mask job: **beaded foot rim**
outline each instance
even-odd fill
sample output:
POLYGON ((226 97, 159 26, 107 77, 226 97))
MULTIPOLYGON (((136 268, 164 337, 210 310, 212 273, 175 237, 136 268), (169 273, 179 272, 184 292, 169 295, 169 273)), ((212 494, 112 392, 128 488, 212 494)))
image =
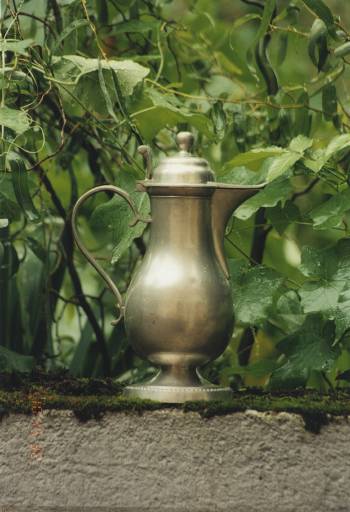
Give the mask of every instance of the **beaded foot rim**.
POLYGON ((230 387, 202 386, 177 386, 155 385, 131 385, 124 388, 124 396, 131 398, 149 399, 155 401, 167 403, 182 403, 188 401, 208 401, 229 400, 232 396, 232 391, 230 387))

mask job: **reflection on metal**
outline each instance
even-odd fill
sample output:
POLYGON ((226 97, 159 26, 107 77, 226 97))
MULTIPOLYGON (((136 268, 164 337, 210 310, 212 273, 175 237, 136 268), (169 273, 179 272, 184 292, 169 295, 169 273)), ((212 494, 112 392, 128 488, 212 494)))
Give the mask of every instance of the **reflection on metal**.
POLYGON ((232 335, 233 323, 233 311, 231 289, 224 251, 224 235, 226 225, 232 213, 244 200, 257 192, 262 186, 238 186, 216 183, 214 174, 206 160, 190 155, 193 138, 190 132, 180 132, 177 137, 180 151, 176 156, 165 159, 155 170, 151 169, 149 148, 143 145, 139 151, 143 156, 147 170, 146 179, 138 183, 138 188, 147 192, 151 203, 151 225, 150 240, 142 263, 135 274, 125 296, 124 301, 117 287, 79 240, 76 225, 76 218, 79 207, 89 197, 99 191, 110 191, 119 195, 127 201, 135 216, 135 222, 150 220, 141 218, 129 195, 125 191, 111 185, 96 187, 83 195, 76 204, 73 211, 73 233, 78 246, 87 259, 101 275, 116 297, 120 314, 124 316, 126 329, 129 340, 136 353, 160 368, 158 375, 148 383, 127 387, 125 391, 126 396, 146 398, 174 403, 189 400, 213 400, 230 398, 229 388, 221 388, 204 381, 197 368, 219 356, 225 349, 232 335))

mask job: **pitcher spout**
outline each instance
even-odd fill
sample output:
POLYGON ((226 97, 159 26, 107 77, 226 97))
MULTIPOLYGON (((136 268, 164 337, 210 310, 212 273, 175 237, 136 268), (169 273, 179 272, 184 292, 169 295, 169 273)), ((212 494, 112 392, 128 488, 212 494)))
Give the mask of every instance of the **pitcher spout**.
POLYGON ((214 193, 212 197, 212 227, 214 246, 217 259, 227 279, 229 279, 229 272, 224 250, 224 239, 226 226, 234 210, 240 206, 245 200, 254 195, 265 186, 265 184, 250 186, 241 186, 222 183, 216 183, 214 193))

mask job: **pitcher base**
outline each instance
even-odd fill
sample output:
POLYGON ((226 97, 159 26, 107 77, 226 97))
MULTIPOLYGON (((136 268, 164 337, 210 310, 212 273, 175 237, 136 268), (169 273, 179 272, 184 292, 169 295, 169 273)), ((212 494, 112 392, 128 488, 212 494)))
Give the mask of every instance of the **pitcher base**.
POLYGON ((215 401, 230 400, 232 397, 232 390, 228 387, 221 387, 212 385, 206 386, 184 386, 152 385, 148 385, 130 385, 125 388, 123 394, 129 398, 133 398, 148 399, 165 403, 183 403, 187 401, 215 401))

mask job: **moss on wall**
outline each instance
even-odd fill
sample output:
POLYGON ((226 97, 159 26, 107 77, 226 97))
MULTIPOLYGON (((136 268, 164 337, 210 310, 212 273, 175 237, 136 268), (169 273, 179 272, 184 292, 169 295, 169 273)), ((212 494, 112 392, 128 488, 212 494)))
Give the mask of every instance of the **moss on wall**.
POLYGON ((306 429, 316 433, 335 416, 345 416, 350 415, 350 391, 343 390, 324 395, 315 391, 299 390, 289 393, 276 392, 272 393, 251 389, 233 392, 232 400, 224 402, 188 402, 176 405, 159 403, 146 400, 127 399, 122 396, 122 386, 111 379, 75 379, 65 372, 48 374, 40 372, 29 374, 0 374, 0 417, 10 413, 36 414, 41 409, 72 410, 79 420, 84 421, 101 418, 106 412, 120 412, 141 413, 145 411, 169 408, 199 413, 204 419, 219 415, 225 415, 252 409, 259 411, 289 412, 299 414, 303 417, 306 429))

